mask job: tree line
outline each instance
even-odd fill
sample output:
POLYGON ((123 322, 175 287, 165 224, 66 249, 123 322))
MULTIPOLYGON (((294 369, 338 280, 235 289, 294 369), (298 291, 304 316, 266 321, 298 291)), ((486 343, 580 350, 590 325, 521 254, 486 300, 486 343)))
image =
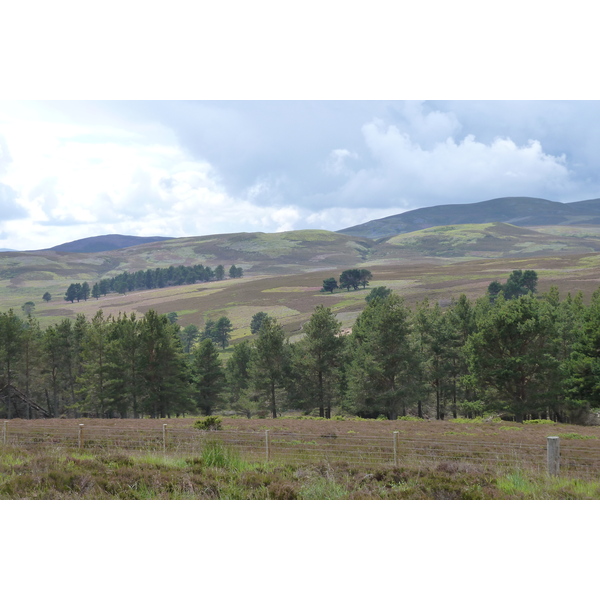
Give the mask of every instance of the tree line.
POLYGON ((219 354, 215 322, 186 344, 183 328, 151 310, 140 318, 133 314, 106 318, 100 310, 91 321, 80 315, 42 330, 31 315, 23 321, 11 310, 0 315, 0 417, 13 418, 19 406, 11 396, 15 388, 46 409, 50 416, 157 417, 229 411, 248 416, 277 416, 290 409, 327 418, 340 414, 392 419, 409 415, 442 419, 459 416, 474 417, 497 411, 521 421, 528 417, 575 422, 600 404, 600 290, 594 293, 589 305, 584 305, 581 293, 561 300, 556 287, 540 297, 530 292, 510 299, 501 292, 471 300, 462 295, 445 308, 425 300, 411 308, 392 290, 374 295, 358 317, 349 335, 341 335, 341 324, 330 309, 319 305, 303 328, 302 338, 290 343, 280 322, 264 313, 253 319, 253 338, 233 345, 226 363, 219 354))
MULTIPOLYGON (((72 302, 86 301, 90 296, 97 299, 112 292, 123 294, 134 291, 192 284, 200 282, 219 281, 225 279, 225 269, 223 265, 218 265, 214 270, 210 267, 198 264, 191 266, 182 265, 143 270, 131 273, 126 271, 112 278, 105 278, 95 283, 91 288, 87 282, 70 284, 64 296, 65 301, 72 302)), ((232 264, 228 272, 230 278, 243 278, 243 269, 232 264)), ((43 299, 46 300, 46 293, 43 299)))

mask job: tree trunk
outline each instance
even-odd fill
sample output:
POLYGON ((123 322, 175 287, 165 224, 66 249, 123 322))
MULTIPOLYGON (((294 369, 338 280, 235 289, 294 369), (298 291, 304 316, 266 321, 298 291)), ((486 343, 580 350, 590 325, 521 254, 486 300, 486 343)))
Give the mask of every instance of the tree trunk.
POLYGON ((457 417, 457 399, 456 382, 456 378, 454 378, 453 380, 453 384, 452 405, 452 410, 453 418, 456 419, 457 417))
POLYGON ((319 405, 319 417, 325 417, 324 397, 323 390, 323 376, 322 371, 319 370, 318 375, 319 405))
POLYGON ((276 404, 275 399, 275 384, 273 380, 271 383, 271 406, 272 418, 277 418, 276 404))

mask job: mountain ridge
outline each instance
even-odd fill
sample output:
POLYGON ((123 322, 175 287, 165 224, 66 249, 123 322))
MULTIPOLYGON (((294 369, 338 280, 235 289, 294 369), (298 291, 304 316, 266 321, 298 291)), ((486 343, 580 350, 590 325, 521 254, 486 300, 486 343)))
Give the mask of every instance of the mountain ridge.
POLYGON ((65 243, 49 248, 32 252, 50 251, 80 253, 88 253, 103 252, 120 249, 150 243, 169 240, 175 238, 159 236, 144 237, 128 235, 114 234, 105 234, 107 235, 94 236, 80 239, 65 243))
POLYGON ((469 204, 450 204, 425 207, 386 217, 339 230, 335 233, 364 237, 372 239, 379 239, 439 226, 502 222, 523 227, 554 225, 600 225, 600 198, 568 203, 562 203, 541 198, 525 197, 502 197, 469 204))

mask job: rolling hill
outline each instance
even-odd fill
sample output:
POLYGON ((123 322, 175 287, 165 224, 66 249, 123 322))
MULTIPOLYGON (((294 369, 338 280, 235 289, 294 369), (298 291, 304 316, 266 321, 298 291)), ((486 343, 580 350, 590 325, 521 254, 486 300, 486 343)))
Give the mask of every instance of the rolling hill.
POLYGON ((144 237, 113 234, 90 237, 58 245, 47 250, 62 252, 87 253, 98 252, 102 252, 155 242, 168 240, 174 238, 157 236, 153 237, 144 237))
POLYGON ((462 224, 476 224, 500 222, 526 227, 556 225, 570 226, 577 225, 600 225, 600 198, 570 203, 561 203, 538 198, 522 197, 507 197, 469 204, 442 205, 417 209, 340 230, 338 233, 377 239, 439 226, 462 224))
POLYGON ((600 227, 560 226, 542 226, 534 229, 496 222, 483 224, 447 225, 386 237, 379 240, 320 230, 309 230, 280 233, 240 233, 164 240, 103 252, 79 253, 51 250, 44 251, 0 253, 0 312, 12 307, 20 315, 22 305, 29 300, 35 302, 34 314, 44 326, 82 313, 91 318, 99 308, 107 315, 122 312, 146 312, 150 307, 162 313, 177 312, 180 325, 194 324, 201 326, 208 320, 228 315, 234 326, 234 340, 250 336, 250 319, 255 312, 264 311, 280 320, 290 335, 297 335, 318 304, 331 307, 344 326, 351 326, 362 307, 369 289, 329 294, 320 292, 322 281, 352 267, 368 268, 373 274, 372 286, 384 285, 399 292, 411 303, 427 298, 445 303, 462 293, 474 297, 483 294, 491 280, 506 278, 512 269, 537 269, 540 277, 540 291, 547 291, 552 283, 572 292, 582 289, 588 295, 598 287, 600 263, 600 227), (121 272, 200 263, 210 267, 235 265, 244 269, 244 278, 119 294, 73 303, 63 301, 69 283, 87 281, 90 285, 102 278, 115 276, 121 272), (51 302, 42 302, 44 292, 52 293, 51 302))
POLYGON ((402 234, 386 239, 385 244, 430 257, 463 258, 481 258, 508 257, 522 255, 530 256, 555 254, 596 252, 600 250, 600 238, 586 238, 549 233, 502 223, 487 223, 485 224, 450 225, 434 227, 402 234))

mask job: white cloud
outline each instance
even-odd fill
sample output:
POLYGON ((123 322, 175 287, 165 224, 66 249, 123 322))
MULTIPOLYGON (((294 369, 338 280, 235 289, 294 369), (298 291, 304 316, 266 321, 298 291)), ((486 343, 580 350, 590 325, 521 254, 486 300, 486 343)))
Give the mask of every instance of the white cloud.
POLYGON ((0 134, 0 175, 4 174, 12 160, 5 137, 0 134))
POLYGON ((474 135, 468 135, 460 142, 450 137, 433 145, 428 151, 395 126, 376 121, 363 126, 363 133, 368 146, 377 163, 375 168, 358 173, 346 186, 354 186, 354 193, 377 193, 381 198, 385 193, 389 204, 406 199, 414 207, 454 201, 473 201, 502 196, 523 195, 553 195, 567 193, 575 189, 564 156, 554 156, 544 153, 539 141, 532 140, 525 146, 519 147, 510 139, 497 138, 490 144, 484 144, 476 140, 474 135))
POLYGON ((404 130, 410 137, 413 141, 423 148, 429 148, 444 140, 457 135, 461 129, 461 125, 453 112, 444 112, 437 110, 431 110, 427 112, 423 102, 412 101, 408 101, 403 104, 400 113, 404 120, 404 130))
POLYGON ((357 154, 346 149, 336 149, 331 151, 325 163, 324 168, 325 172, 335 176, 342 175, 347 175, 351 173, 351 169, 345 163, 350 159, 359 159, 357 154))

